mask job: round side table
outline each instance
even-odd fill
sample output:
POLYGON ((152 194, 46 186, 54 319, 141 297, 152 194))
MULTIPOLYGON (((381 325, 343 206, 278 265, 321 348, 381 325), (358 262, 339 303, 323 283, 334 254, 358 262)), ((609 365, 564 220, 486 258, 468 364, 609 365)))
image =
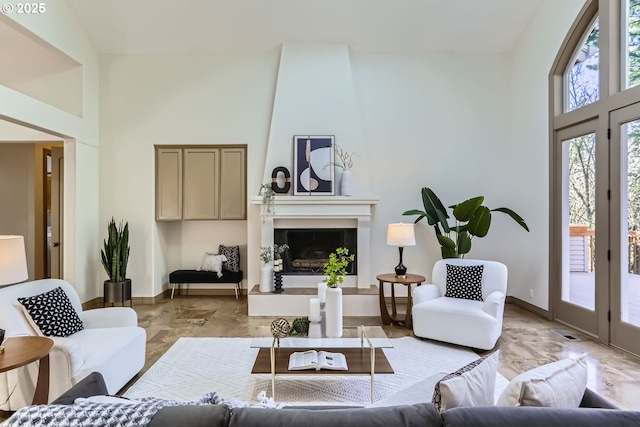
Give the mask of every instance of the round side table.
POLYGON ((4 349, 4 353, 0 355, 0 372, 4 372, 24 366, 40 359, 38 377, 33 400, 33 404, 47 404, 49 391, 49 353, 53 345, 53 340, 45 337, 31 336, 22 336, 20 337, 11 337, 6 339, 3 344, 4 349))
POLYGON ((417 284, 419 287, 425 279, 422 275, 408 274, 404 277, 399 277, 392 273, 378 275, 376 278, 379 282, 379 296, 381 317, 383 325, 389 325, 393 323, 398 324, 410 329, 412 325, 411 313, 412 309, 412 284, 417 284), (407 286, 408 295, 406 312, 403 319, 397 314, 394 284, 401 284, 407 286), (391 295, 392 315, 389 314, 384 293, 384 283, 391 283, 391 295))

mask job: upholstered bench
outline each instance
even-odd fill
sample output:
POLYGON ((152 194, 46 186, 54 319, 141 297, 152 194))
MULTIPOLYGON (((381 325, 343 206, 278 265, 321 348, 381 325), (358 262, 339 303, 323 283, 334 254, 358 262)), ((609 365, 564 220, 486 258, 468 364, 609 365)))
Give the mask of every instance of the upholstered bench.
POLYGON ((190 283, 226 283, 235 284, 235 295, 238 300, 241 288, 241 283, 243 279, 243 271, 233 272, 222 269, 222 277, 218 277, 218 272, 194 270, 177 270, 170 273, 169 281, 172 286, 171 299, 174 297, 175 286, 190 283))

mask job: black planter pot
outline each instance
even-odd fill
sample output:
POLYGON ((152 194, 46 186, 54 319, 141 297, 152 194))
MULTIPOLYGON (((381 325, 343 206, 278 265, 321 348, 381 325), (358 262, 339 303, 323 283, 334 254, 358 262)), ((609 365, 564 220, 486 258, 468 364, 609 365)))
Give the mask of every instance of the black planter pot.
POLYGON ((104 289, 103 308, 107 303, 111 303, 112 307, 116 303, 120 303, 124 306, 125 301, 129 301, 132 307, 131 284, 131 279, 126 279, 123 281, 117 282, 113 282, 109 280, 104 280, 104 289))

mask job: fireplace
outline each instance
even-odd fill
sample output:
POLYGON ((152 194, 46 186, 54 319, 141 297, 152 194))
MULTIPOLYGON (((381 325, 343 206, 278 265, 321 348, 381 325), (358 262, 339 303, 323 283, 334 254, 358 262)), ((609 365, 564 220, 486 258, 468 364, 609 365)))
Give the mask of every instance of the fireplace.
MULTIPOLYGON (((270 215, 263 215, 260 236, 260 247, 269 246, 275 244, 275 230, 282 229, 294 230, 309 229, 324 229, 328 230, 345 229, 355 230, 356 237, 349 238, 342 244, 331 244, 329 253, 341 246, 348 247, 356 256, 352 273, 346 277, 341 287, 345 288, 354 287, 369 290, 376 277, 371 278, 371 270, 369 252, 371 245, 370 222, 374 207, 379 201, 378 196, 275 196, 273 211, 270 215)), ((290 273, 286 276, 285 287, 290 288, 317 288, 321 272, 318 260, 315 265, 306 267, 316 269, 317 273, 306 272, 290 273)), ((252 200, 252 204, 262 205, 262 198, 256 195, 252 200)), ((289 259, 294 260, 289 253, 289 259)), ((280 241, 279 243, 293 243, 280 241)))
MULTIPOLYGON (((283 275, 322 275, 324 265, 328 260, 329 254, 339 247, 344 247, 348 249, 350 254, 355 254, 357 259, 357 228, 275 228, 274 233, 274 243, 278 245, 286 244, 290 247, 283 255, 283 275)), ((357 262, 351 262, 348 267, 348 275, 357 275, 357 262)))

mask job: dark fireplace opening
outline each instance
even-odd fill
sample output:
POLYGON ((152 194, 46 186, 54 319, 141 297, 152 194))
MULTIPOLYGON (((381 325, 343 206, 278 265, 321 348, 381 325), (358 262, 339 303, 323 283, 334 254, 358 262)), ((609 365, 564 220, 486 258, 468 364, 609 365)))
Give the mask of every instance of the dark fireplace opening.
POLYGON ((274 243, 278 245, 287 244, 290 248, 283 253, 283 274, 294 275, 323 275, 323 265, 328 261, 330 253, 334 252, 337 247, 344 247, 349 249, 349 254, 356 254, 356 261, 350 263, 347 269, 349 275, 357 275, 357 228, 318 228, 314 229, 306 228, 304 229, 274 229, 274 243))

